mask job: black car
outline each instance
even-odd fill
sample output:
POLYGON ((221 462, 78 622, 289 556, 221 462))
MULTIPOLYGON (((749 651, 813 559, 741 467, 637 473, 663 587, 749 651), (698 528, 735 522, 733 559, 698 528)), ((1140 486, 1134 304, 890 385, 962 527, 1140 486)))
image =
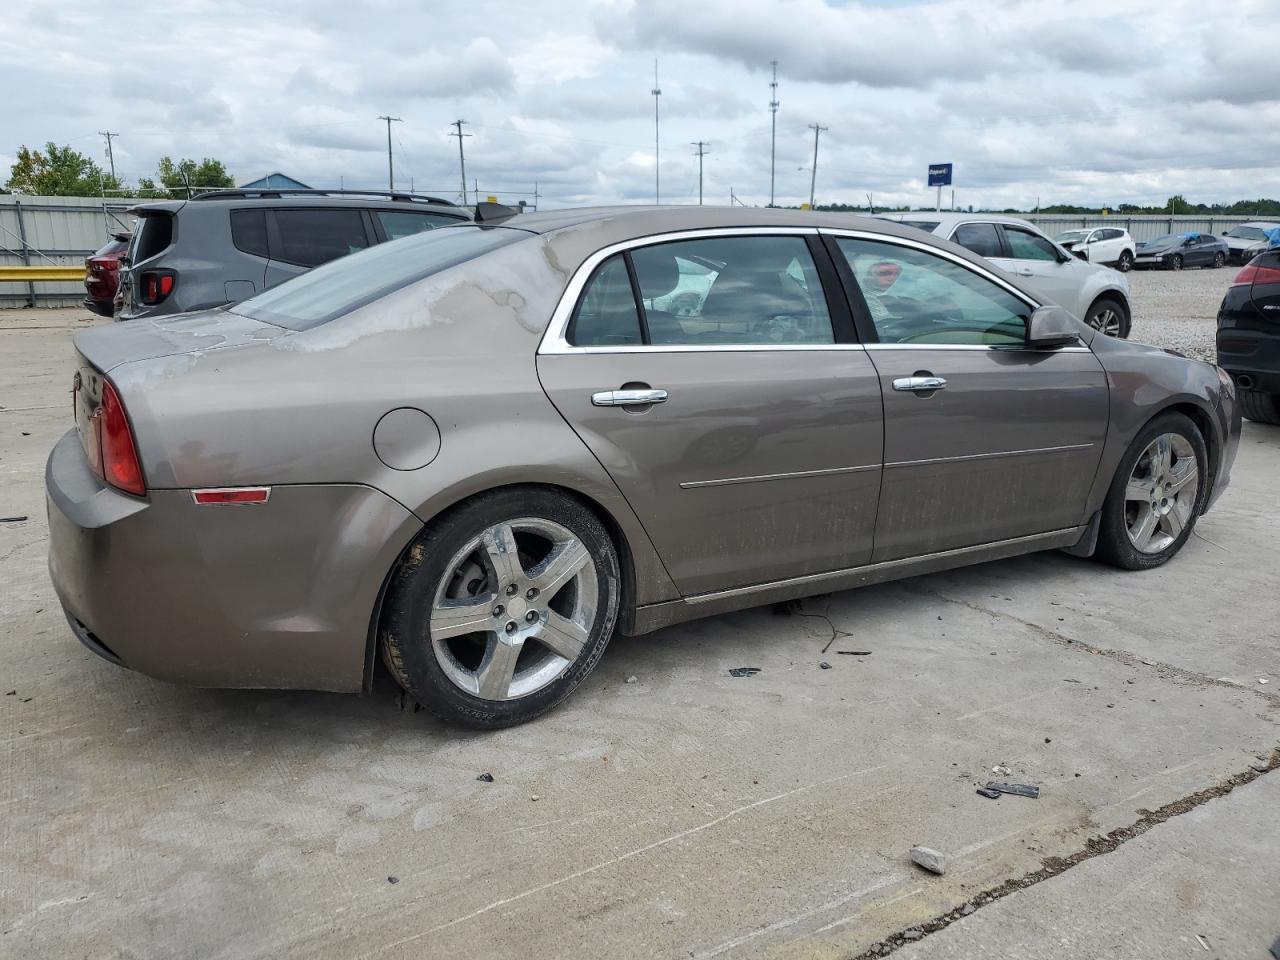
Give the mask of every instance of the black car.
POLYGON ((1217 346, 1218 364, 1228 372, 1239 387, 1243 416, 1261 423, 1280 424, 1280 249, 1274 249, 1257 256, 1235 277, 1224 298, 1218 314, 1217 346))
POLYGON ((446 200, 407 193, 380 191, 238 189, 209 192, 189 200, 149 202, 128 210, 138 219, 120 276, 118 321, 154 317, 233 304, 324 263, 363 248, 426 230, 471 220, 474 214, 446 200))
POLYGON ((1180 234, 1171 234, 1136 243, 1134 268, 1181 270, 1185 267, 1198 266, 1220 268, 1227 262, 1230 252, 1227 242, 1208 233, 1189 232, 1180 234))

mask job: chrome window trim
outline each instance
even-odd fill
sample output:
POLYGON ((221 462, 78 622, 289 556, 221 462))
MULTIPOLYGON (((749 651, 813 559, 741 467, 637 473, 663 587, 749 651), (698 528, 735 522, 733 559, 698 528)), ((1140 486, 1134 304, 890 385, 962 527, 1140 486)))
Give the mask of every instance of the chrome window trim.
POLYGON ((966 351, 1012 351, 1042 353, 1091 353, 1090 348, 1083 345, 1046 348, 1036 348, 1015 344, 949 344, 909 343, 874 343, 864 345, 864 349, 871 351, 901 350, 966 351))
POLYGON ((618 242, 591 253, 575 271, 559 300, 536 351, 537 355, 685 352, 727 352, 844 349, 863 349, 861 344, 821 344, 659 345, 579 346, 568 343, 565 334, 573 312, 591 275, 600 264, 613 255, 629 250, 666 243, 707 238, 749 236, 817 236, 817 227, 716 227, 649 235, 618 242))

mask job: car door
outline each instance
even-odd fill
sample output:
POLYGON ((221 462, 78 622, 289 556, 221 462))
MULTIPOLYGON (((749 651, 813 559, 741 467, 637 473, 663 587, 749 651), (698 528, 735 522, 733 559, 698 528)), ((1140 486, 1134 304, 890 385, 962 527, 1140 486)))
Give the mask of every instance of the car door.
POLYGON ((651 239, 596 253, 575 275, 538 352, 538 372, 548 397, 608 471, 639 517, 677 587, 686 596, 857 566, 870 558, 880 484, 883 432, 879 379, 864 349, 856 342, 847 304, 815 231, 705 231, 656 242, 651 239))
POLYGON ((295 208, 270 209, 267 214, 268 241, 271 255, 266 271, 266 286, 271 287, 311 268, 371 245, 374 241, 371 229, 361 209, 355 207, 335 208, 295 208))
POLYGON ((1062 258, 1054 245, 1046 238, 1030 230, 1010 224, 1002 224, 1001 229, 1004 235, 1012 264, 1012 273, 1025 280, 1037 294, 1079 314, 1084 308, 1078 303, 1081 293, 1080 271, 1089 269, 1074 257, 1062 258))
POLYGON ((885 421, 884 477, 872 561, 882 562, 1076 527, 1086 522, 1086 500, 1099 462, 1108 416, 1108 387, 1103 367, 1084 344, 1040 351, 1026 347, 1026 325, 1034 305, 997 276, 948 253, 898 238, 827 230, 860 312, 863 338, 881 380, 885 421))

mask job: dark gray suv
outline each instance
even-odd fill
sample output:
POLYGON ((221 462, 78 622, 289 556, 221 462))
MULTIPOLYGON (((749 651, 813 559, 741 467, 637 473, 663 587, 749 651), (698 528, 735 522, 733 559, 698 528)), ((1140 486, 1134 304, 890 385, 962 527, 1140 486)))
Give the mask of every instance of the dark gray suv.
POLYGON ((149 202, 129 209, 138 220, 122 270, 115 314, 118 321, 168 315, 236 303, 318 265, 367 247, 441 226, 472 220, 472 213, 445 200, 400 192, 287 190, 227 190, 208 193, 189 200, 149 202))

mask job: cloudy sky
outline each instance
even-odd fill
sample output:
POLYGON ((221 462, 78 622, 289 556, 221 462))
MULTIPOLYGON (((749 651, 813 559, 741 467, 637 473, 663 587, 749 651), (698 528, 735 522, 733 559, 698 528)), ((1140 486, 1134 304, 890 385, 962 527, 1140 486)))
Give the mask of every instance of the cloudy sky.
POLYGON ((6 173, 18 146, 55 140, 104 159, 103 129, 116 130, 116 170, 129 181, 152 173, 161 154, 220 157, 241 182, 278 169, 316 186, 386 186, 386 113, 404 118, 392 130, 397 186, 458 195, 458 150, 449 123, 466 118, 467 179, 511 202, 539 187, 544 207, 603 202, 652 202, 654 194, 653 58, 660 59, 662 201, 697 202, 696 140, 708 141, 704 173, 707 202, 769 202, 769 62, 778 60, 776 192, 780 204, 808 200, 814 122, 824 125, 818 165, 817 202, 930 203, 924 176, 929 162, 954 161, 957 205, 1161 202, 1176 192, 1203 203, 1280 195, 1280 60, 1275 45, 1280 0, 1030 0, 611 0, 420 2, 379 0, 37 1, 11 5, 0 18, 0 86, 11 93, 0 110, 0 173, 6 173))

